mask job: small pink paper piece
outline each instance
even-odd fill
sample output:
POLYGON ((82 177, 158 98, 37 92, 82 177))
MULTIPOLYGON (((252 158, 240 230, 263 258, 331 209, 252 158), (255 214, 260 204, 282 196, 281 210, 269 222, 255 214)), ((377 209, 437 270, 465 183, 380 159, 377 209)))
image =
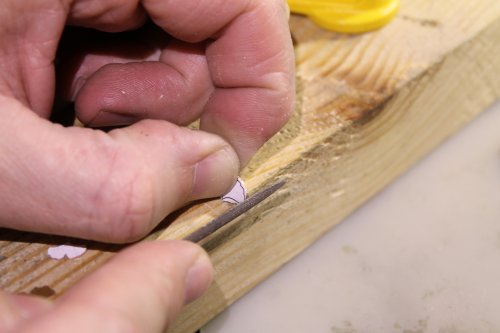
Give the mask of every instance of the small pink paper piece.
POLYGON ((48 250, 48 256, 52 258, 53 259, 59 260, 64 258, 65 256, 69 259, 73 259, 79 257, 85 253, 87 249, 86 248, 86 247, 67 245, 59 245, 61 246, 50 247, 48 250))
POLYGON ((239 178, 238 176, 237 181, 231 190, 221 198, 224 202, 235 204, 241 203, 243 201, 247 198, 247 191, 245 186, 244 183, 240 177, 239 178))

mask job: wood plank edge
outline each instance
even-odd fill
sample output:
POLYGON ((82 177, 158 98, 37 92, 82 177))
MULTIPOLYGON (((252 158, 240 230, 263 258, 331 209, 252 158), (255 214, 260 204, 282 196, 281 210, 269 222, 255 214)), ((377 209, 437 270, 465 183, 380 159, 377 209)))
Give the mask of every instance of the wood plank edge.
POLYGON ((444 140, 471 120, 500 96, 500 65, 496 56, 500 53, 500 20, 497 20, 474 38, 463 44, 424 74, 402 88, 372 121, 336 135, 282 172, 280 176, 289 180, 284 190, 277 194, 273 202, 261 206, 237 220, 231 227, 214 236, 218 241, 211 240, 210 251, 217 272, 215 282, 204 296, 185 308, 169 332, 193 332, 199 328, 308 246, 372 196, 431 151, 444 140), (361 140, 344 145, 345 137, 364 136, 360 133, 372 133, 369 142, 361 140), (334 156, 330 163, 322 164, 319 157, 334 156), (406 145, 394 146, 395 142, 406 142, 406 145), (381 147, 391 147, 388 151, 381 152, 381 147))

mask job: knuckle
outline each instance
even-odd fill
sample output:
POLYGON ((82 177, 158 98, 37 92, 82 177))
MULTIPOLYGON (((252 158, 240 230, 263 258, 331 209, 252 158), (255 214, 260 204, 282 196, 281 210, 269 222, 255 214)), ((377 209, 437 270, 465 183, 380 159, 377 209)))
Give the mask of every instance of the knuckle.
POLYGON ((127 151, 121 150, 116 146, 94 150, 96 157, 100 159, 101 170, 96 175, 95 184, 88 193, 87 198, 90 215, 89 221, 91 229, 101 238, 115 242, 129 242, 134 241, 143 236, 152 228, 154 216, 154 210, 153 185, 143 163, 137 156, 133 156, 127 151))
POLYGON ((110 185, 111 189, 109 190, 110 200, 116 200, 117 203, 113 211, 108 211, 107 219, 109 220, 110 233, 114 238, 115 241, 122 242, 129 242, 134 241, 144 236, 150 229, 153 224, 153 210, 154 212, 151 183, 145 177, 125 176, 123 180, 119 180, 120 186, 110 185))
POLYGON ((272 97, 273 101, 274 101, 272 110, 275 111, 268 114, 277 119, 277 121, 280 126, 285 124, 292 115, 295 102, 295 82, 292 75, 286 72, 269 73, 266 78, 270 85, 269 90, 273 92, 272 97))
POLYGON ((116 200, 117 203, 114 210, 108 211, 108 215, 106 218, 109 222, 110 234, 114 238, 113 240, 119 242, 132 242, 144 236, 149 231, 153 224, 153 209, 152 189, 149 181, 145 180, 144 177, 137 177, 131 176, 119 181, 120 186, 112 185, 108 186, 110 196, 109 200, 116 200))
POLYGON ((70 21, 86 25, 90 24, 94 27, 110 32, 117 32, 138 27, 145 21, 146 17, 144 12, 139 4, 139 0, 125 1, 118 0, 102 1, 95 1, 90 1, 76 2, 72 5, 69 19, 70 21))

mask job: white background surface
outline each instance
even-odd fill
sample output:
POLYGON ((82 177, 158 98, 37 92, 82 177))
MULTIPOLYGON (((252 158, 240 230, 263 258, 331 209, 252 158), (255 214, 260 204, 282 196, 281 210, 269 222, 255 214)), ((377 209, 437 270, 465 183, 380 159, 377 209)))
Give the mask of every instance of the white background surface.
POLYGON ((240 300, 202 329, 202 333, 260 333, 275 332, 298 333, 306 332, 317 333, 393 332, 410 333, 436 332, 440 333, 485 332, 500 332, 500 102, 473 121, 473 122, 327 234, 311 247, 240 300))

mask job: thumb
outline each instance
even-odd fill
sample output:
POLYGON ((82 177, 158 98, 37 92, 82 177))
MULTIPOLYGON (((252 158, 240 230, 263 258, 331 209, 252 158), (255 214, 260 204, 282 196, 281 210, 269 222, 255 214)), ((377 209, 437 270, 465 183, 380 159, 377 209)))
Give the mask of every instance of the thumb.
POLYGON ((197 245, 182 241, 157 241, 141 243, 131 247, 120 253, 95 272, 90 275, 70 290, 60 299, 56 301, 52 310, 31 319, 26 326, 20 326, 20 332, 48 332, 59 333, 71 331, 75 333, 84 332, 163 332, 172 322, 184 303, 191 301, 205 291, 212 279, 212 267, 206 253, 197 245))
POLYGON ((37 116, 13 100, 0 99, 0 119, 0 157, 0 225, 17 229, 58 234, 103 241, 120 242, 133 241, 143 236, 152 229, 170 212, 193 200, 221 195, 235 182, 239 168, 238 156, 227 143, 216 135, 184 128, 159 120, 145 120, 128 127, 107 132, 82 128, 63 128, 37 116))

